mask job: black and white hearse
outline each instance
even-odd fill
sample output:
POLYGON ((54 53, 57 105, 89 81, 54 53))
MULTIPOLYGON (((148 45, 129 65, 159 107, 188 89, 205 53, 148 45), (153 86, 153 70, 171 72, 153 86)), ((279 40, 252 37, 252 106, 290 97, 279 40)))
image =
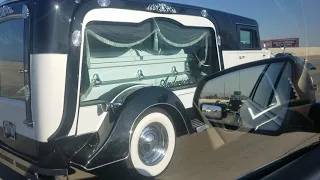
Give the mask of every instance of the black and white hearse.
POLYGON ((142 176, 157 176, 167 168, 175 149, 175 139, 180 136, 203 131, 206 127, 201 120, 195 120, 196 114, 193 110, 193 98, 198 82, 204 77, 215 72, 241 64, 270 57, 270 52, 260 47, 258 25, 255 20, 223 12, 171 3, 163 3, 152 1, 106 0, 2 0, 0 6, 0 103, 1 161, 10 167, 15 166, 34 174, 45 175, 66 175, 68 166, 76 166, 88 171, 107 166, 124 160, 142 176))

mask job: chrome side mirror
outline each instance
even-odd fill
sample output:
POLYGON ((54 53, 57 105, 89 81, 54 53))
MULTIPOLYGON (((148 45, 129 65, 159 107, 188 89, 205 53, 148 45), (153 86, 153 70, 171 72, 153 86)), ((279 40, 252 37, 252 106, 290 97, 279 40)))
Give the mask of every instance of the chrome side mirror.
POLYGON ((219 106, 214 105, 210 104, 202 104, 201 110, 204 115, 209 119, 213 119, 218 120, 222 119, 222 108, 219 106))

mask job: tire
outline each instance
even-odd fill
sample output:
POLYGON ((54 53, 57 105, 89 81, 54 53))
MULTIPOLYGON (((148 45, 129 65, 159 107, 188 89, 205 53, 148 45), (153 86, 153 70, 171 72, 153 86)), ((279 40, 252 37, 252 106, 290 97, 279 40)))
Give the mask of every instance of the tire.
POLYGON ((151 108, 141 115, 137 120, 135 124, 130 143, 130 155, 128 159, 128 163, 135 171, 135 175, 141 176, 146 178, 153 177, 160 175, 168 166, 173 156, 175 148, 176 139, 176 135, 174 125, 171 117, 167 112, 160 108, 151 108), (152 149, 157 149, 161 151, 165 151, 164 155, 161 153, 156 153, 152 152, 152 149))

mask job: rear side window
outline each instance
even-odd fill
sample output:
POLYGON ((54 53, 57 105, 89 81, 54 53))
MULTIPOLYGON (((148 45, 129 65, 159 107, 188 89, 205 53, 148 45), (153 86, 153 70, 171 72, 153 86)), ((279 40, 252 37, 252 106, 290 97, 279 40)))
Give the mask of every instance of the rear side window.
POLYGON ((0 96, 3 97, 14 99, 24 100, 25 98, 24 93, 21 91, 24 86, 24 74, 18 72, 24 68, 24 19, 13 19, 6 21, 0 23, 0 96))
POLYGON ((259 49, 260 47, 258 31, 258 29, 253 27, 244 27, 242 26, 238 28, 239 41, 239 45, 240 49, 246 50, 247 49, 259 49))
POLYGON ((252 48, 252 33, 250 31, 246 30, 240 30, 240 44, 241 48, 245 49, 252 48))
POLYGON ((212 62, 216 62, 217 52, 213 45, 215 34, 210 28, 204 28, 184 26, 175 21, 161 18, 149 19, 139 24, 133 23, 119 23, 93 22, 87 25, 85 33, 85 47, 82 71, 81 94, 81 98, 82 102, 96 100, 105 93, 125 84, 139 84, 159 86, 175 90, 188 88, 196 86, 200 79, 209 74, 212 62))

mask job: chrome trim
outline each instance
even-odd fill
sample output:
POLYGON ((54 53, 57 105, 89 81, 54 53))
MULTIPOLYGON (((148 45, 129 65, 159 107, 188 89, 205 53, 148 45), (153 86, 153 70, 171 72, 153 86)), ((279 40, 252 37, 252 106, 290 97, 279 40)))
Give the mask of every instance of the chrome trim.
POLYGON ((7 6, 1 6, 0 9, 0 18, 5 17, 9 15, 14 14, 14 12, 12 8, 13 7, 7 6))
POLYGON ((110 102, 113 103, 114 103, 117 98, 124 93, 129 90, 136 88, 141 87, 141 88, 150 86, 151 85, 140 84, 142 85, 138 84, 140 85, 135 85, 128 88, 124 90, 119 93, 118 94, 115 98, 112 98, 114 99, 110 102))
POLYGON ((206 10, 202 10, 201 13, 202 16, 206 18, 208 15, 207 11, 206 10))
POLYGON ((9 20, 16 19, 24 19, 24 15, 22 14, 14 14, 12 15, 11 15, 3 17, 0 18, 0 23, 2 23, 9 20))
POLYGON ((173 13, 173 14, 177 13, 176 9, 173 7, 165 3, 158 3, 154 4, 151 4, 147 6, 146 10, 149 11, 164 13, 173 13))
POLYGON ((87 168, 84 166, 71 161, 69 162, 72 164, 79 166, 88 171, 89 171, 99 168, 112 164, 118 162, 122 161, 128 158, 128 156, 122 159, 117 160, 112 162, 101 165, 93 168, 87 168))
POLYGON ((25 19, 27 19, 28 18, 30 14, 29 9, 27 6, 28 5, 23 5, 22 8, 22 14, 23 14, 25 19))
POLYGON ((242 23, 236 23, 236 25, 242 25, 246 26, 259 27, 259 25, 255 26, 257 25, 248 24, 242 23))
MULTIPOLYGON (((172 107, 178 111, 184 122, 186 128, 188 132, 188 134, 190 134, 189 130, 186 124, 185 119, 182 115, 180 111, 175 107, 169 104, 165 103, 158 103, 151 105, 146 108, 141 112, 139 114, 133 122, 133 123, 130 130, 129 145, 129 152, 131 147, 130 140, 132 137, 132 132, 133 126, 134 126, 137 119, 148 109, 155 106, 160 105, 168 105, 172 107)), ((92 168, 87 168, 82 165, 81 165, 71 162, 72 163, 76 165, 78 165, 86 170, 90 171, 98 168, 112 164, 126 159, 128 158, 130 153, 128 153, 128 155, 124 158, 111 162, 105 164, 92 168)), ((95 158, 96 155, 100 153, 100 152, 103 148, 109 141, 109 138, 104 144, 98 151, 94 156, 92 156, 91 160, 95 158)), ((113 133, 115 128, 113 128, 112 132, 109 134, 112 134, 113 133)), ((87 162, 90 163, 90 161, 87 162)))
POLYGON ((164 125, 158 122, 153 122, 149 124, 142 130, 138 142, 138 152, 139 158, 143 163, 144 164, 148 166, 152 166, 156 165, 163 160, 167 152, 168 148, 169 141, 167 129, 164 126, 164 125))
POLYGON ((2 5, 8 4, 14 2, 18 2, 20 0, 8 0, 8 1, 0 3, 0 6, 4 6, 2 5))

